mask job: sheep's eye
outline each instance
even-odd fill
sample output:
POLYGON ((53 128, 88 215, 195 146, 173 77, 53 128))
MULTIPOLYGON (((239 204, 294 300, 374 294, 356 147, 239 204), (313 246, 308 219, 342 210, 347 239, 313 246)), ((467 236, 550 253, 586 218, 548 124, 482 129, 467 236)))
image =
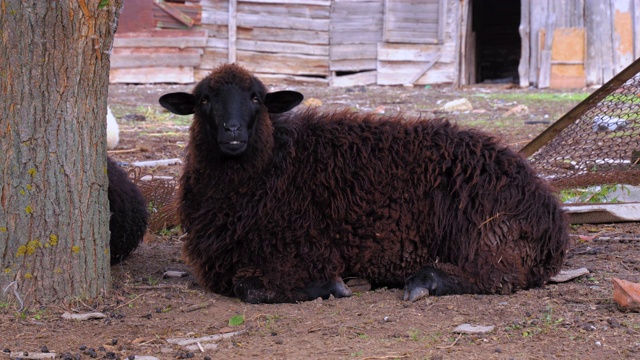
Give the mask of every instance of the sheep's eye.
POLYGON ((208 99, 206 98, 202 98, 200 102, 202 104, 206 104, 208 103, 208 99))
POLYGON ((251 98, 251 101, 255 103, 258 103, 258 96, 255 94, 253 94, 251 98))

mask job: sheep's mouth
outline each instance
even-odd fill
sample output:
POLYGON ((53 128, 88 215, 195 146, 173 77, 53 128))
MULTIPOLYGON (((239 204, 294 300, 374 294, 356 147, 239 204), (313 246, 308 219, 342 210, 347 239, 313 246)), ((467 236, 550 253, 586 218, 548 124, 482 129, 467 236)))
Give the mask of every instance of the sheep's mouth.
POLYGON ((228 141, 220 142, 220 147, 223 152, 229 155, 236 156, 234 155, 239 155, 244 152, 245 148, 246 150, 247 143, 246 141, 238 140, 231 140, 233 141, 228 141))

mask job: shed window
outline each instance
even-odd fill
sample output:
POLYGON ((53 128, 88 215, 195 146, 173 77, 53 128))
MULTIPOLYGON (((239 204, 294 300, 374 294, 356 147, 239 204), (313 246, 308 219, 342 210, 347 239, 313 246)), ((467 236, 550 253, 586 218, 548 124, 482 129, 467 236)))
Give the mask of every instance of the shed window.
POLYGON ((438 44, 443 42, 444 25, 446 20, 446 0, 385 0, 384 40, 387 42, 406 43, 438 44))

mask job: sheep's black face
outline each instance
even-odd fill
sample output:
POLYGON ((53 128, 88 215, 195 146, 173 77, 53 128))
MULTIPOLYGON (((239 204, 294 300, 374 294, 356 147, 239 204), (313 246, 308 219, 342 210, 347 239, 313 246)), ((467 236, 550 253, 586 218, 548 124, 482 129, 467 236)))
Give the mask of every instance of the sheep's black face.
POLYGON ((210 89, 194 95, 196 100, 195 111, 197 117, 203 121, 210 132, 211 136, 215 137, 220 151, 229 156, 237 156, 243 154, 254 131, 258 117, 263 110, 262 103, 266 94, 257 90, 245 90, 233 85, 226 85, 214 90, 210 89))
POLYGON ((254 85, 247 88, 232 84, 223 84, 213 87, 206 80, 199 83, 194 90, 193 94, 183 93, 172 93, 163 95, 159 100, 161 105, 173 113, 184 115, 196 113, 195 120, 201 122, 204 126, 200 129, 206 129, 208 133, 217 143, 219 150, 225 155, 234 157, 242 155, 247 149, 254 131, 264 112, 275 113, 285 112, 297 106, 303 99, 302 94, 292 91, 283 91, 267 93, 263 85, 255 78, 254 85))

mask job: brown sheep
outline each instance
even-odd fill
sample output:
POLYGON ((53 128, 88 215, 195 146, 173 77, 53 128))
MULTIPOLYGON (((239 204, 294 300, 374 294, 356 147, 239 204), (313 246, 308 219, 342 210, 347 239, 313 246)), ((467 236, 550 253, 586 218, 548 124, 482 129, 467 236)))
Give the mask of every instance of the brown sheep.
POLYGON ((192 93, 170 93, 159 98, 162 105, 176 114, 195 114, 190 131, 190 140, 180 183, 179 217, 186 232, 184 251, 197 277, 207 289, 254 303, 303 301, 320 297, 352 295, 342 278, 348 276, 363 278, 378 286, 405 286, 405 300, 415 300, 425 296, 467 293, 504 294, 541 285, 560 270, 569 241, 564 213, 549 187, 537 177, 527 161, 492 137, 477 131, 461 129, 445 120, 410 119, 400 116, 379 116, 346 111, 323 113, 314 109, 285 113, 300 103, 303 95, 290 91, 268 93, 262 82, 238 65, 221 65, 197 85, 192 93))

